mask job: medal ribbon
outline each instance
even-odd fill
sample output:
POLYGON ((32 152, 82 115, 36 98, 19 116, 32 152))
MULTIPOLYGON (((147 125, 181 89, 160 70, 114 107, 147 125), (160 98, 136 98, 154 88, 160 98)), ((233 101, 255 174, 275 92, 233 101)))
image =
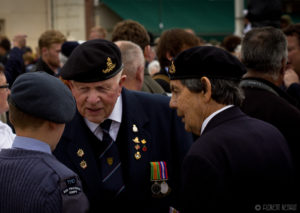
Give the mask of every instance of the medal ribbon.
POLYGON ((168 176, 166 164, 164 161, 160 161, 156 162, 150 162, 151 168, 151 181, 156 181, 167 180, 168 178, 168 176))

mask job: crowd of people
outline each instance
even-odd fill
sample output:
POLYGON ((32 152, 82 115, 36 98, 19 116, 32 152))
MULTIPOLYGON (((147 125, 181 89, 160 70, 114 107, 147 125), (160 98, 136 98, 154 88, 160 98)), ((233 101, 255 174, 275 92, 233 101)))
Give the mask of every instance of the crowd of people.
POLYGON ((227 36, 220 45, 209 44, 199 37, 190 29, 167 29, 155 40, 143 25, 133 20, 125 20, 115 24, 109 40, 106 30, 98 26, 91 29, 89 38, 86 42, 70 41, 58 30, 48 30, 42 33, 38 41, 38 57, 33 57, 32 49, 26 46, 26 35, 18 35, 13 38, 12 49, 10 39, 0 35, 0 112, 3 116, 0 123, 0 212, 191 212, 215 212, 300 211, 300 146, 297 134, 300 129, 300 24, 289 24, 282 29, 271 26, 255 26, 242 37, 231 35, 227 36))

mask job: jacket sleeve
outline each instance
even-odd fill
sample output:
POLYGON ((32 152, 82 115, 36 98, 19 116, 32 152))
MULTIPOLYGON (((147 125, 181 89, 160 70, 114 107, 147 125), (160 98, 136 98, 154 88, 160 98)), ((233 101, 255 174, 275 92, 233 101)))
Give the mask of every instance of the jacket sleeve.
POLYGON ((25 67, 23 57, 23 51, 20 49, 16 47, 10 50, 9 57, 5 66, 5 75, 7 79, 7 81, 10 85, 11 86, 17 77, 25 71, 25 67))

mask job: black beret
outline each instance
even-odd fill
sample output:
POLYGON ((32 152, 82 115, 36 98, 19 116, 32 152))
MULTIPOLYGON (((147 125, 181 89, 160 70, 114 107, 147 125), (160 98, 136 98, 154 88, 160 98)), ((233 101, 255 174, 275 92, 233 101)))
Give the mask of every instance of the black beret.
POLYGON ((74 49, 80 44, 76 41, 67 41, 63 43, 61 48, 61 52, 64 56, 69 57, 74 49))
POLYGON ((39 118, 57 123, 65 123, 71 121, 76 111, 76 104, 71 92, 69 88, 65 85, 57 78, 44 72, 30 72, 21 75, 16 79, 11 88, 11 92, 9 100, 11 104, 15 106, 23 112, 39 118))
POLYGON ((242 75, 246 73, 246 69, 242 63, 238 59, 230 53, 222 49, 216 47, 208 46, 198 46, 186 50, 180 53, 174 60, 169 68, 169 76, 171 80, 182 79, 200 78, 204 76, 211 78, 216 78, 232 80, 237 80, 241 79, 242 75))
POLYGON ((74 50, 63 67, 60 73, 61 77, 66 80, 74 80, 80 82, 94 82, 106 80, 111 78, 121 71, 122 67, 121 54, 119 48, 112 42, 106 40, 100 39, 93 40, 87 41, 77 46, 74 50))

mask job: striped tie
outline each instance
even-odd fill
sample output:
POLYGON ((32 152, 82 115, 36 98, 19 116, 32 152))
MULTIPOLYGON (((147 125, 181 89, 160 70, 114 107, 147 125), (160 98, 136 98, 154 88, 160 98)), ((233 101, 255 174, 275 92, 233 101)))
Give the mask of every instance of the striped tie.
POLYGON ((105 147, 104 151, 100 154, 99 158, 100 162, 102 179, 103 187, 107 193, 107 198, 115 198, 123 191, 125 187, 122 174, 121 163, 119 156, 118 149, 117 145, 110 136, 109 133, 110 126, 112 121, 109 118, 102 123, 100 125, 103 131, 103 138, 102 143, 103 141, 105 147))

